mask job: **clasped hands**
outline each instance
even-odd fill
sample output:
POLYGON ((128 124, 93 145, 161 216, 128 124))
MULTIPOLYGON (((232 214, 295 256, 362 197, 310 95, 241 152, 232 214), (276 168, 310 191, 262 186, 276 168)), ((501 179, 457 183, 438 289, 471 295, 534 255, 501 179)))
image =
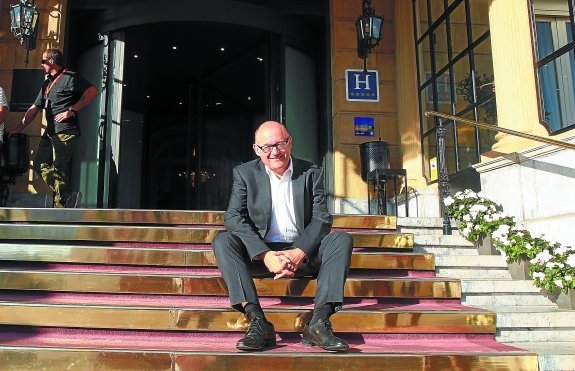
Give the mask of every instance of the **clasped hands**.
POLYGON ((260 257, 270 272, 275 273, 274 279, 284 278, 282 277, 290 278, 295 276, 295 272, 307 256, 304 251, 296 247, 288 250, 276 251, 268 251, 262 254, 260 257))

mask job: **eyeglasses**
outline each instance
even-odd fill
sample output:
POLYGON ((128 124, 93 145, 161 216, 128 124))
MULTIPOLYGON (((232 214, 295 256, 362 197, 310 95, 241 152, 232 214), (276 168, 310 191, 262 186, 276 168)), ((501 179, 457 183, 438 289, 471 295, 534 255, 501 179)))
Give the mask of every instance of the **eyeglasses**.
POLYGON ((256 145, 262 152, 267 153, 271 153, 274 147, 278 150, 284 150, 287 146, 291 138, 291 136, 284 140, 271 145, 266 145, 262 146, 256 145))
POLYGON ((42 59, 41 62, 42 65, 46 64, 51 60, 47 59, 42 59))

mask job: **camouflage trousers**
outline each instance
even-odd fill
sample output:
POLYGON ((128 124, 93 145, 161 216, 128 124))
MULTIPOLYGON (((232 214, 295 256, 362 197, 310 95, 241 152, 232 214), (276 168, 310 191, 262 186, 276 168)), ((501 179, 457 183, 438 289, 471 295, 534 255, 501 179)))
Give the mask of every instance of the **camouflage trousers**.
POLYGON ((79 136, 79 132, 74 129, 70 129, 50 136, 45 133, 42 137, 39 144, 34 162, 34 169, 36 173, 40 175, 46 184, 52 189, 54 196, 54 206, 62 208, 70 194, 70 177, 71 161, 76 141, 79 136))

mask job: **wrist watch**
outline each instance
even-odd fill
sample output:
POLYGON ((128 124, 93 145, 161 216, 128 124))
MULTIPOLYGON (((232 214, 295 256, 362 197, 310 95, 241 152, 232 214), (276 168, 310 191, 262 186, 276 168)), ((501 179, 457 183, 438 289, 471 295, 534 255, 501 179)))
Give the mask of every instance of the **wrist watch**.
POLYGON ((71 107, 67 110, 74 113, 75 114, 78 112, 72 107, 71 107))

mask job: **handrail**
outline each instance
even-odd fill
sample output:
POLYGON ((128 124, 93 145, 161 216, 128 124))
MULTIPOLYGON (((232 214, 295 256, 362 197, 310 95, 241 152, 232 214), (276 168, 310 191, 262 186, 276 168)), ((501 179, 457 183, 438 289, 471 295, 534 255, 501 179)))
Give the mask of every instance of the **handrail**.
POLYGON ((524 133, 517 131, 492 125, 466 119, 456 116, 445 114, 440 112, 432 111, 425 112, 425 116, 429 117, 434 116, 442 118, 449 120, 461 122, 477 127, 483 128, 488 130, 501 132, 512 135, 520 137, 561 147, 569 149, 575 149, 575 144, 570 143, 536 135, 524 133))
POLYGON ((575 149, 575 144, 573 144, 553 139, 520 132, 487 124, 469 120, 455 116, 433 111, 427 111, 424 116, 431 117, 435 117, 437 121, 436 130, 437 158, 438 176, 439 204, 443 220, 443 235, 451 235, 451 224, 449 216, 445 212, 445 207, 444 200, 450 196, 449 176, 446 165, 445 146, 446 127, 444 120, 456 121, 468 124, 477 127, 489 130, 501 132, 520 137, 561 147, 571 149, 575 149))

